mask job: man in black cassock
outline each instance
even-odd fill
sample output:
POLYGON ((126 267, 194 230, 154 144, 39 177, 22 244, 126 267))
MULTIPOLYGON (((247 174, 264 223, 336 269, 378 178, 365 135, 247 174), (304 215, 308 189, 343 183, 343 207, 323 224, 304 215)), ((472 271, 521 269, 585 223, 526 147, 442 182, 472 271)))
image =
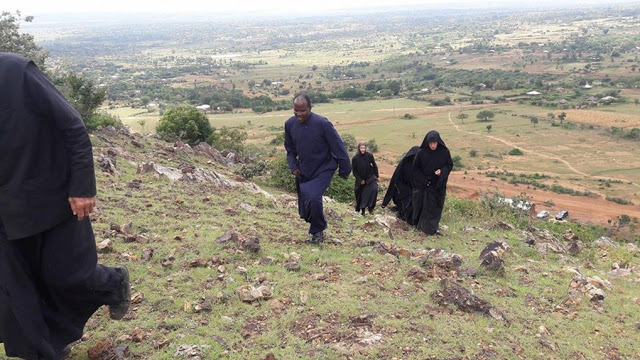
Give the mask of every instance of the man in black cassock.
POLYGON ((311 236, 308 242, 315 243, 320 243, 324 241, 324 231, 327 227, 327 222, 323 211, 322 196, 330 184, 335 172, 339 167, 339 176, 346 179, 351 171, 348 154, 345 145, 330 121, 326 118, 311 111, 312 104, 308 95, 302 95, 295 98, 294 103, 294 115, 285 122, 285 146, 289 168, 295 177, 298 199, 299 216, 310 224, 309 232, 311 236))
POLYGON ((353 174, 355 178, 355 195, 356 201, 355 206, 356 212, 360 211, 363 216, 365 215, 365 210, 368 209, 369 213, 372 214, 376 204, 378 189, 378 184, 379 172, 373 154, 366 152, 366 143, 358 143, 358 151, 353 157, 351 162, 352 166, 353 174))
POLYGON ((417 152, 421 148, 418 146, 414 146, 402 157, 393 174, 386 194, 381 205, 384 209, 392 199, 394 203, 397 211, 397 216, 412 225, 412 214, 413 176, 413 161, 417 152))
POLYGON ((0 53, 0 339, 7 355, 32 360, 65 358, 71 350, 70 344, 82 337, 84 325, 91 315, 102 305, 109 305, 111 319, 122 319, 128 310, 130 302, 129 272, 125 266, 107 267, 97 264, 96 246, 89 217, 95 205, 96 186, 91 143, 82 119, 78 113, 56 89, 34 63, 14 54, 0 53))
POLYGON ((433 130, 427 133, 415 157, 413 164, 413 184, 412 207, 412 223, 420 230, 429 235, 439 235, 439 224, 445 200, 448 177, 453 167, 453 163, 450 152, 437 131, 433 130))

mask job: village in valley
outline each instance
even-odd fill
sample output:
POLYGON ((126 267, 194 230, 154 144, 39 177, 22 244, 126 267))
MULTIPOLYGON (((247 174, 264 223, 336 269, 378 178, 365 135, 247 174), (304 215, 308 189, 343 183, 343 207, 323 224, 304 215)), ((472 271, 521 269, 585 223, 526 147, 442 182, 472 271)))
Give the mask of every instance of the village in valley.
POLYGON ((132 306, 122 322, 109 321, 107 311, 100 310, 88 321, 83 338, 73 345, 72 359, 640 359, 637 341, 640 336, 640 166, 640 6, 630 1, 603 4, 458 8, 416 6, 318 14, 252 16, 244 18, 203 13, 171 16, 39 15, 3 12, 0 25, 32 36, 37 47, 27 51, 84 118, 92 142, 99 200, 92 220, 101 264, 126 263, 131 272, 132 306), (362 141, 375 157, 379 171, 379 206, 400 159, 431 130, 437 130, 451 153, 453 164, 438 236, 427 236, 396 216, 390 205, 362 215, 354 210, 354 179, 335 176, 324 197, 324 213, 329 224, 324 244, 306 244, 307 226, 299 217, 296 186, 285 158, 284 122, 293 115, 293 99, 300 94, 310 95, 314 112, 330 119, 352 157, 362 141))

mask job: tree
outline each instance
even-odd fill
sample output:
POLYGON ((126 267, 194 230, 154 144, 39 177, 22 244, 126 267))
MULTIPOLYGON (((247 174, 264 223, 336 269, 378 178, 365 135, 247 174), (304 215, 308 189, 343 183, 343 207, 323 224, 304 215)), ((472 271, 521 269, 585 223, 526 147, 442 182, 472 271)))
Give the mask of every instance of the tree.
POLYGON ((340 136, 346 148, 349 153, 356 151, 357 147, 357 141, 354 135, 349 133, 346 133, 340 136))
POLYGON ((476 116, 476 118, 480 121, 490 121, 488 120, 494 118, 495 114, 493 111, 487 110, 481 110, 476 116))
POLYGON ((19 10, 14 14, 4 11, 0 15, 0 52, 9 52, 18 54, 27 58, 35 62, 40 68, 44 69, 44 64, 49 53, 35 43, 33 35, 27 34, 21 34, 19 31, 21 21, 28 22, 33 22, 34 16, 26 16, 23 18, 19 10))
POLYGON ((219 150, 229 149, 234 151, 237 153, 242 153, 244 149, 244 144, 246 140, 248 135, 246 131, 242 128, 231 128, 223 126, 217 134, 209 139, 211 141, 208 141, 212 146, 219 150))
POLYGON ((95 119, 97 108, 103 103, 106 98, 106 91, 103 89, 98 89, 94 86, 93 82, 74 72, 70 72, 60 76, 54 77, 53 82, 72 105, 79 113, 87 126, 88 129, 92 130, 96 128, 93 123, 95 119))
POLYGON ((160 119, 156 129, 157 133, 163 140, 172 142, 177 141, 183 141, 193 146, 205 141, 209 140, 216 130, 212 128, 205 114, 192 107, 178 107, 168 110, 160 119))
POLYGON ((546 115, 553 121, 555 118, 555 114, 551 112, 550 112, 546 115))
POLYGON ((461 120, 462 123, 464 123, 464 119, 468 118, 469 116, 468 114, 464 113, 463 114, 462 112, 457 115, 457 119, 461 120))
POLYGON ((539 121, 537 117, 536 118, 535 116, 531 118, 531 123, 535 124, 534 125, 535 128, 536 126, 537 125, 539 121))
POLYGON ((378 146, 375 140, 376 139, 370 139, 366 144, 366 145, 368 152, 373 153, 375 153, 379 151, 378 146))
POLYGON ((566 114, 567 113, 563 112, 562 113, 558 115, 558 120, 559 118, 561 125, 563 121, 566 117, 566 114))
POLYGON ((488 132, 490 132, 492 128, 492 125, 487 125, 486 128, 488 132))

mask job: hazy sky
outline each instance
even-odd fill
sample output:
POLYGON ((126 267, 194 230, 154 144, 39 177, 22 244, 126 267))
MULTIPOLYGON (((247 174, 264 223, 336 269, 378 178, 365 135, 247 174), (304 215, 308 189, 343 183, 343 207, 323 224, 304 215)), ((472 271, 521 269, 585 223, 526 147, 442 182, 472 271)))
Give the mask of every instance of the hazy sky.
POLYGON ((271 14, 325 12, 382 6, 397 7, 417 6, 428 7, 445 7, 449 8, 512 6, 522 7, 558 5, 562 3, 566 5, 592 3, 628 2, 632 0, 582 0, 578 2, 574 0, 538 0, 531 2, 520 0, 374 0, 236 0, 216 0, 212 1, 192 0, 108 0, 104 1, 86 0, 0 0, 0 11, 10 11, 21 10, 23 14, 30 15, 58 13, 115 13, 162 13, 189 12, 218 13, 241 12, 263 12, 271 14))
MULTIPOLYGON (((306 0, 221 0, 214 1, 190 0, 111 0, 104 1, 76 0, 3 0, 0 3, 0 10, 7 11, 21 10, 24 14, 96 12, 120 12, 124 13, 143 12, 163 13, 180 12, 237 12, 245 10, 254 11, 283 12, 294 12, 298 13, 321 10, 331 10, 391 5, 436 4, 442 4, 448 2, 444 0, 322 0, 318 1, 306 0)), ((454 0, 457 2, 472 3, 472 0, 454 0)))

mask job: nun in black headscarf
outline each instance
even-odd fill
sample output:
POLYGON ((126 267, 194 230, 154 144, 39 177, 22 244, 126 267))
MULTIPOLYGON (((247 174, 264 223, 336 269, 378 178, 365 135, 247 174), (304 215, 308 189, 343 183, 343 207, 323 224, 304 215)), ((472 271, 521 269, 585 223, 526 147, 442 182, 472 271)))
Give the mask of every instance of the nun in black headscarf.
POLYGON ((413 171, 412 167, 415 156, 420 148, 419 146, 414 146, 406 153, 403 156, 395 170, 390 181, 388 189, 381 205, 384 209, 392 199, 397 211, 397 216, 411 224, 412 218, 412 199, 413 187, 412 183, 413 179, 413 171))
POLYGON ((417 153, 413 162, 413 167, 412 223, 420 230, 429 235, 434 235, 439 234, 438 228, 445 200, 446 190, 446 186, 453 163, 450 152, 437 131, 433 130, 427 133, 417 153))
POLYGON ((352 169, 355 180, 355 194, 356 202, 355 207, 356 211, 360 211, 364 217, 366 208, 372 214, 376 204, 378 189, 378 185, 379 171, 373 155, 366 151, 366 143, 358 143, 358 151, 352 159, 352 169))

